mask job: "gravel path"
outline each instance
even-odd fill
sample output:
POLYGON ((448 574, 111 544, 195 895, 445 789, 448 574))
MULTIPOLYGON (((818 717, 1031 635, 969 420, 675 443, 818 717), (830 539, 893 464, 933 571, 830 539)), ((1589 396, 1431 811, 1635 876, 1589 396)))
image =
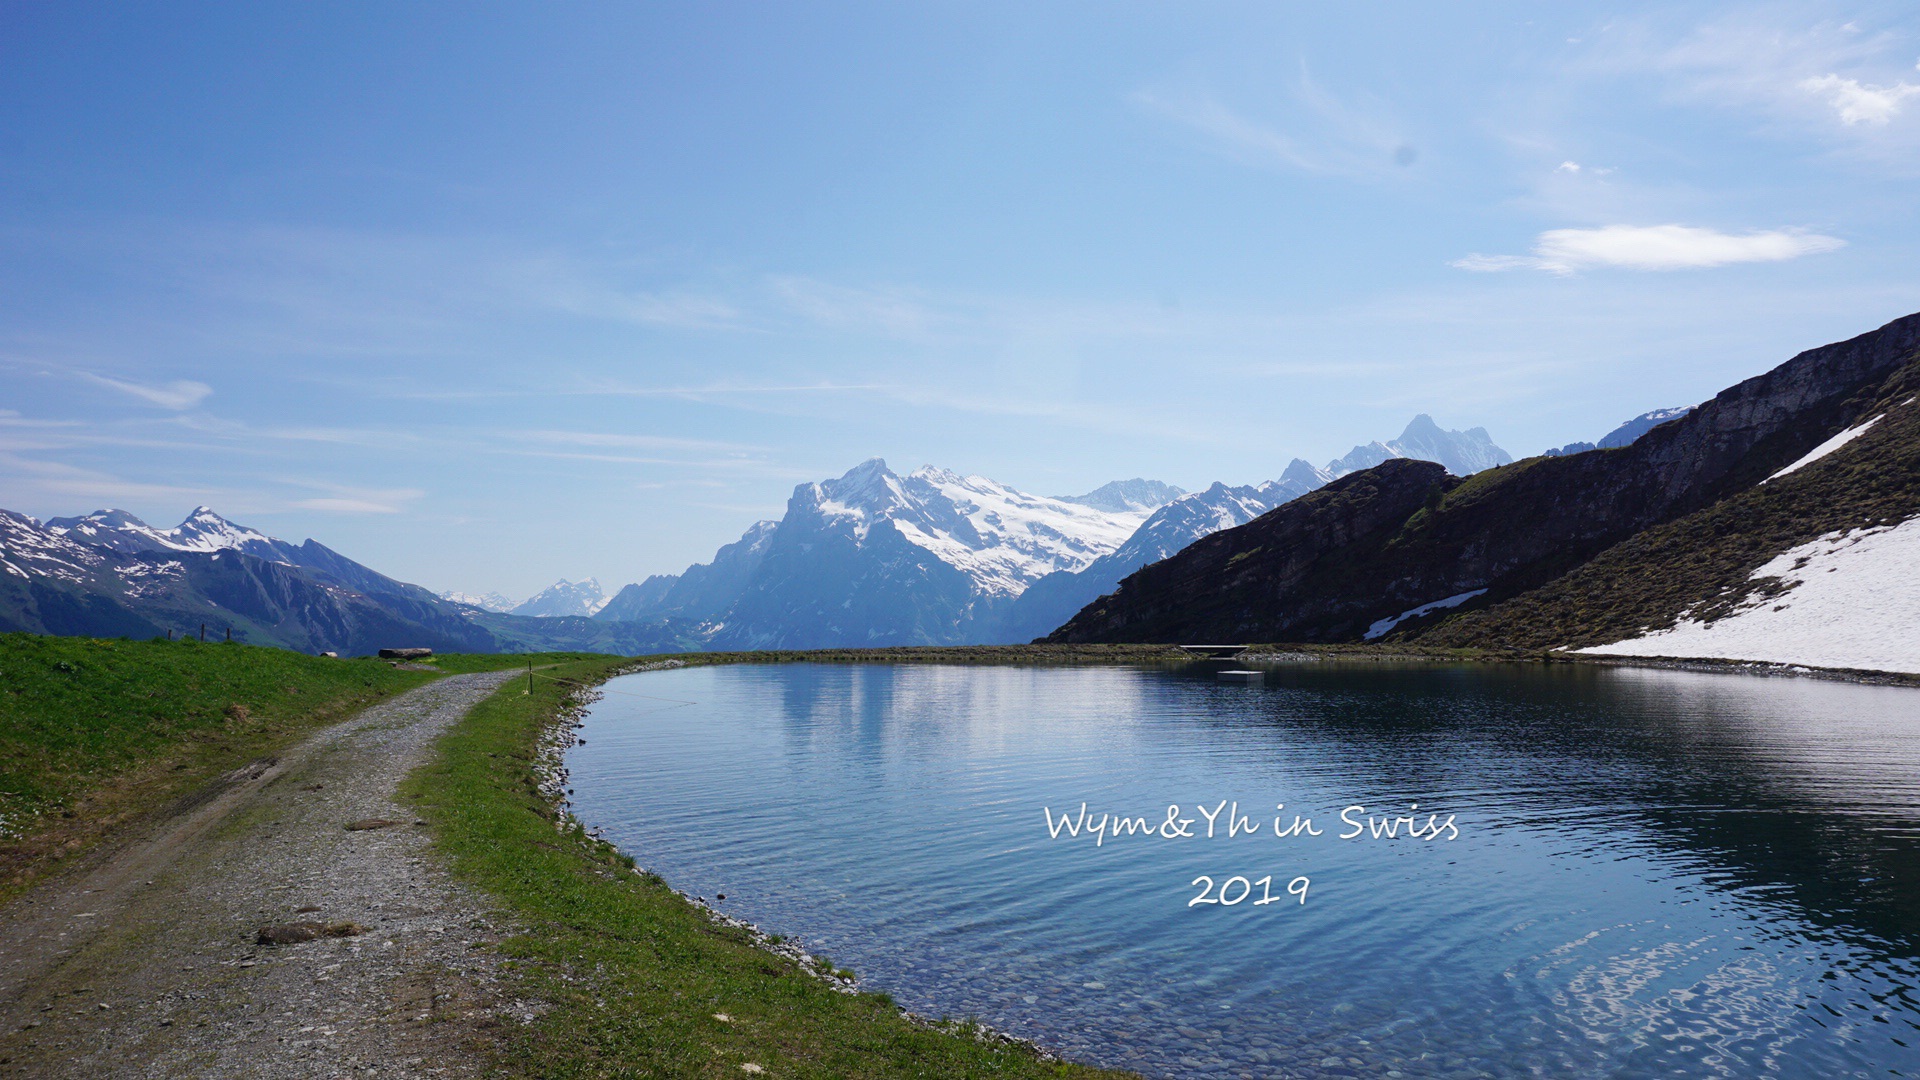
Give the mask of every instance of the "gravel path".
POLYGON ((537 1006, 502 999, 493 951, 480 947, 502 935, 479 898, 452 881, 414 817, 393 800, 398 781, 430 755, 434 739, 513 674, 453 676, 410 692, 318 733, 276 760, 257 761, 148 826, 143 834, 95 856, 0 910, 0 1077, 461 1077, 482 1075, 487 1028, 528 1019, 537 1006), (256 945, 261 929, 300 921, 349 935, 281 945, 256 945), (349 831, 372 818, 393 823, 349 831))

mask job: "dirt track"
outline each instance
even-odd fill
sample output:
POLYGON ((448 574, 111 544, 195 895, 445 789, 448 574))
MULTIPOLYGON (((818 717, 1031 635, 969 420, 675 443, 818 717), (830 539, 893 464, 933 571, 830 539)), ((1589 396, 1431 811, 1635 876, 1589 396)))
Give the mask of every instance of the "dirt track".
POLYGON ((255 1077, 480 1076, 488 1027, 527 1019, 536 1006, 499 998, 492 951, 478 947, 499 937, 480 900, 454 883, 428 847, 426 831, 392 798, 400 780, 430 754, 433 740, 512 673, 454 676, 407 693, 315 735, 277 760, 257 763, 0 909, 0 1077, 255 1077), (296 922, 358 925, 366 932, 287 945, 256 945, 261 929, 296 922), (385 818, 397 824, 349 831, 347 824, 385 818))

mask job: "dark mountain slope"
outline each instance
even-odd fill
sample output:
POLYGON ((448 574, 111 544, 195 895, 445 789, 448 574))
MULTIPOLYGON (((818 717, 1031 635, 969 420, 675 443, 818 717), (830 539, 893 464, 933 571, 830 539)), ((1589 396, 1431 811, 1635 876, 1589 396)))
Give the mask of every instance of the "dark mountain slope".
POLYGON ((1841 429, 1881 392, 1884 381, 1920 349, 1920 316, 1909 316, 1855 339, 1815 349, 1723 392, 1687 415, 1657 426, 1626 447, 1527 460, 1460 479, 1393 460, 1323 489, 1129 576, 1117 593, 1095 602, 1046 639, 1060 643, 1185 640, 1336 641, 1358 639, 1373 624, 1430 603, 1485 589, 1476 606, 1490 606, 1544 584, 1642 530, 1683 516, 1758 483, 1841 429))
POLYGON ((1560 579, 1490 608, 1440 619, 1417 637, 1422 644, 1497 646, 1532 650, 1598 646, 1673 626, 1682 611, 1708 623, 1779 586, 1778 579, 1755 581, 1751 575, 1782 552, 1829 533, 1891 525, 1920 515, 1920 361, 1898 370, 1848 424, 1880 419, 1855 440, 1799 470, 1745 490, 1707 508, 1628 538, 1560 579))
POLYGON ((603 621, 623 621, 647 618, 657 610, 679 579, 679 575, 651 575, 642 582, 627 584, 592 617, 603 621))
POLYGON ((1354 566, 1376 558, 1409 516, 1431 501, 1452 478, 1437 463, 1401 458, 1347 476, 1275 509, 1247 524, 1201 538, 1172 557, 1143 568, 1124 580, 1119 591, 1096 601, 1046 640, 1056 643, 1137 641, 1308 640, 1339 636, 1342 629, 1368 610, 1365 602, 1346 595, 1342 585, 1354 566), (1260 635, 1249 628, 1282 625, 1286 632, 1260 635), (1275 623, 1276 600, 1285 604, 1284 622, 1275 623))

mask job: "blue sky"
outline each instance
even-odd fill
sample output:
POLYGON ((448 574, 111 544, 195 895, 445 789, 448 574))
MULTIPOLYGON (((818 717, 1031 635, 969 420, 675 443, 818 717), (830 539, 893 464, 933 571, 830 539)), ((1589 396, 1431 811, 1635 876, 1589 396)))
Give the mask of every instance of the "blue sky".
POLYGON ((1645 409, 1698 401, 1795 353, 1920 309, 1920 14, 1911 5, 1165 4, 262 5, 0 4, 0 505, 45 517, 118 505, 165 526, 199 502, 282 537, 314 537, 385 572, 432 587, 528 593, 564 575, 619 583, 683 567, 782 507, 791 488, 880 454, 901 470, 929 462, 1055 495, 1138 474, 1186 486, 1271 479, 1296 455, 1321 463, 1426 411, 1447 427, 1483 426, 1516 455, 1599 434, 1645 409))

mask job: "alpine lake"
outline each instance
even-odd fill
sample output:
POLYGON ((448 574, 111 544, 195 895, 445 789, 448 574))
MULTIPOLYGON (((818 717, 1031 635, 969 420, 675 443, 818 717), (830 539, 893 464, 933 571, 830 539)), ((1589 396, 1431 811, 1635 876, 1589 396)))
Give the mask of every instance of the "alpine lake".
POLYGON ((691 667, 618 677, 590 710, 569 757, 576 815, 677 888, 824 955, 918 1014, 976 1019, 1076 1060, 1175 1077, 1878 1077, 1920 1074, 1920 691, 1815 680, 1593 666, 1323 662, 1270 665, 1258 683, 1224 683, 1209 664, 1162 668, 787 664, 691 667))

